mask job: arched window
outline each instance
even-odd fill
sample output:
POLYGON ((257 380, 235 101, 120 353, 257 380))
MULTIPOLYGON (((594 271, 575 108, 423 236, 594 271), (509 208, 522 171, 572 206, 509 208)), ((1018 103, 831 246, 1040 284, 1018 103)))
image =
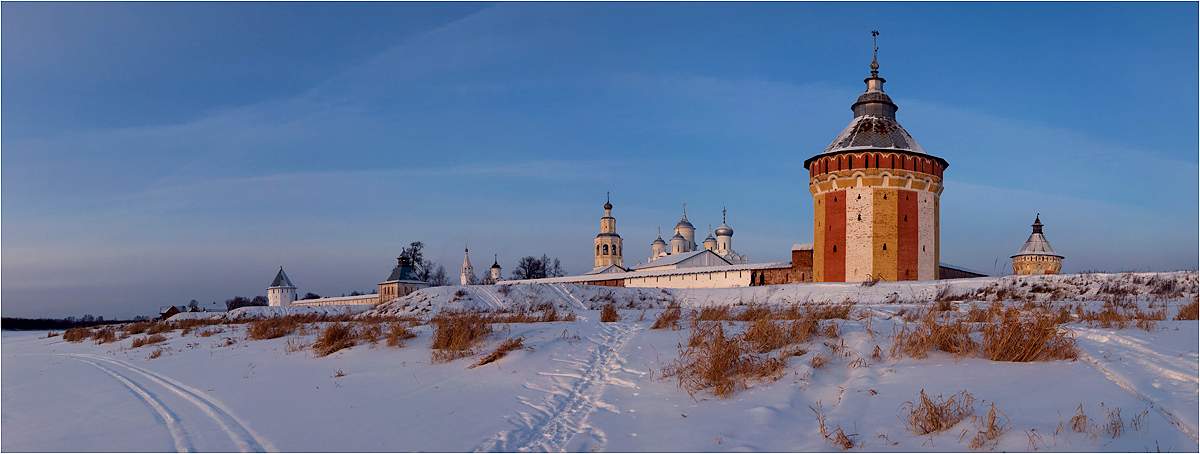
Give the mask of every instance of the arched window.
POLYGON ((885 242, 882 246, 882 250, 886 251, 887 250, 887 246, 885 242))
POLYGON ((603 255, 609 255, 609 250, 608 245, 603 245, 602 249, 603 251, 603 255))
POLYGON ((601 253, 601 247, 600 245, 596 245, 596 255, 600 255, 601 253))

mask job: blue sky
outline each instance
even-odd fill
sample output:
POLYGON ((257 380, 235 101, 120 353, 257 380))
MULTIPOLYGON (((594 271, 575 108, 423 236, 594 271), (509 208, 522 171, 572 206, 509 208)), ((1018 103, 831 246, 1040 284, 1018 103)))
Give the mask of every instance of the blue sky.
POLYGON ((432 257, 455 271, 468 242, 480 270, 498 253, 507 271, 520 255, 556 255, 572 273, 587 270, 604 192, 611 191, 628 261, 644 260, 657 227, 672 228, 685 201, 698 228, 719 223, 721 206, 729 206, 735 248, 757 261, 786 260, 792 243, 812 241, 812 207, 802 160, 821 150, 848 122, 870 58, 869 30, 880 29, 880 63, 903 124, 927 150, 950 161, 942 203, 942 261, 999 273, 1028 234, 1034 212, 1041 212, 1049 240, 1066 258, 1066 272, 1196 269, 1198 248, 1197 5, 1193 3, 647 4, 196 3, 2 4, 2 295, 5 316, 100 314, 111 317, 154 312, 159 305, 261 294, 280 263, 303 290, 328 295, 375 288, 406 242, 424 240, 432 257))

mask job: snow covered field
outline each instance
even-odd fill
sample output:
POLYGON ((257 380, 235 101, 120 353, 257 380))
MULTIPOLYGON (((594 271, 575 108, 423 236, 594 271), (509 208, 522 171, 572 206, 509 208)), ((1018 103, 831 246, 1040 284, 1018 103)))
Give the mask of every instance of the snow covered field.
MULTIPOLYGON (((417 325, 403 347, 363 343, 320 358, 310 350, 321 326, 273 340, 248 340, 246 323, 168 332, 163 343, 131 349, 132 338, 109 344, 71 343, 39 331, 2 333, 2 416, 0 450, 18 451, 839 451, 820 433, 815 409, 819 409, 830 432, 840 427, 860 451, 965 451, 994 403, 1003 432, 980 451, 1197 451, 1199 391, 1198 322, 1169 320, 1197 294, 1196 272, 1179 273, 987 278, 940 282, 794 285, 712 290, 631 289, 560 285, 445 287, 424 290, 361 315, 424 315, 443 310, 503 310, 551 303, 578 316, 574 321, 499 324, 474 356, 445 363, 431 363, 431 325, 417 325), (897 315, 952 300, 960 314, 1000 298, 1010 307, 1045 302, 1094 308, 1119 294, 1143 308, 1165 310, 1168 317, 1151 328, 1103 328, 1074 320, 1063 325, 1076 337, 1080 359, 1018 363, 933 351, 924 359, 889 356, 893 332, 905 322, 897 315), (758 380, 723 400, 704 390, 690 396, 662 372, 677 360, 691 333, 685 315, 693 307, 762 303, 783 305, 852 302, 854 316, 838 321, 838 337, 817 337, 801 346, 808 352, 789 357, 778 380, 758 380), (974 397, 974 414, 945 431, 918 436, 906 426, 906 403, 916 401, 922 388, 931 398, 967 391, 974 397), (684 306, 685 317, 680 330, 649 329, 658 314, 673 302, 684 306), (525 346, 492 364, 469 367, 506 338, 523 337, 525 346), (601 324, 599 308, 610 303, 622 308, 619 322, 601 324), (1078 433, 1071 426, 1080 406, 1089 419, 1078 433), (830 360, 821 368, 812 367, 816 354, 830 360), (870 358, 877 344, 884 353, 881 359, 870 358), (1114 435, 1114 418, 1122 424, 1114 435)), ((270 316, 277 309, 257 308, 220 316, 234 318, 270 316)), ((724 322, 732 334, 743 331, 745 322, 724 322)))

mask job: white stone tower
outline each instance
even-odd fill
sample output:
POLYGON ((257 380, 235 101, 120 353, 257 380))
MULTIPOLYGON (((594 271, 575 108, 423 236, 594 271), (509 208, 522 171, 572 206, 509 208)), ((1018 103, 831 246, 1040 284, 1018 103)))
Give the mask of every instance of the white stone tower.
POLYGON ((729 254, 733 251, 732 244, 732 238, 734 231, 727 223, 727 212, 725 208, 722 209, 722 224, 715 230, 716 238, 716 252, 720 255, 724 256, 729 254))
POLYGON ((667 243, 661 238, 661 228, 659 228, 658 235, 656 239, 651 244, 651 254, 647 261, 647 262, 651 262, 661 257, 668 255, 667 248, 667 243))
POLYGON ((281 266, 278 271, 277 274, 267 289, 269 306, 288 306, 297 299, 297 292, 295 287, 286 274, 281 266))
POLYGON ((498 255, 494 255, 494 264, 489 268, 489 275, 491 283, 495 283, 501 280, 502 271, 501 267, 498 263, 498 255))
POLYGON ((460 285, 472 285, 476 283, 473 267, 469 258, 469 248, 464 248, 464 258, 460 273, 460 285))
POLYGON ((603 206, 604 214, 600 222, 600 232, 595 236, 594 243, 595 252, 594 259, 594 269, 598 270, 613 265, 624 268, 623 259, 622 240, 616 229, 616 221, 612 214, 613 206, 608 195, 606 193, 606 202, 603 206))
MULTIPOLYGON (((681 236, 684 240, 682 252, 690 252, 696 250, 695 233, 695 228, 690 222, 687 217, 686 206, 684 202, 682 217, 675 227, 675 231, 676 235, 681 236)), ((675 251, 674 242, 674 238, 672 241, 672 254, 679 253, 675 251)))
POLYGON ((705 250, 712 251, 716 252, 717 244, 718 246, 717 240, 713 236, 711 225, 709 223, 708 235, 703 242, 703 246, 705 250))

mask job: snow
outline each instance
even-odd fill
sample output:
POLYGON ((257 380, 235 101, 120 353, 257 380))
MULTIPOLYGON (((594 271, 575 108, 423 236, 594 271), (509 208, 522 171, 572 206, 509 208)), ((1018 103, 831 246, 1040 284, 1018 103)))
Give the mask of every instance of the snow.
MULTIPOLYGON (((945 295, 962 295, 961 312, 979 295, 1003 289, 1016 298, 1097 305, 1101 289, 1127 288, 1139 295, 1138 304, 1165 304, 1170 315, 1196 295, 1196 272, 977 279, 906 283, 797 285, 705 290, 607 288, 558 284, 498 286, 430 287, 361 315, 417 315, 446 310, 498 310, 552 303, 579 316, 575 322, 501 324, 480 350, 484 354, 508 337, 523 337, 527 346, 490 365, 472 368, 473 358, 438 364, 430 363, 430 326, 421 324, 403 348, 363 344, 318 359, 305 347, 315 340, 317 329, 273 340, 247 340, 244 324, 217 325, 224 332, 208 337, 170 332, 165 343, 133 349, 127 339, 114 344, 68 343, 40 332, 4 332, 1 336, 0 450, 13 451, 837 451, 819 435, 813 408, 821 407, 830 431, 841 426, 862 451, 965 451, 978 428, 970 419, 934 436, 916 436, 903 426, 901 408, 923 389, 932 396, 970 391, 980 417, 993 402, 1008 426, 991 451, 1197 451, 1199 325, 1194 321, 1160 321, 1155 329, 1102 329, 1071 322, 1083 356, 1077 361, 1007 363, 935 353, 924 359, 869 359, 875 344, 887 351, 900 320, 890 315, 945 295), (758 382, 724 400, 702 391, 692 396, 661 375, 690 332, 648 329, 661 308, 674 301, 690 307, 720 304, 846 302, 872 315, 870 332, 860 319, 840 322, 845 354, 833 354, 820 338, 807 343, 808 354, 788 359, 786 375, 774 382, 758 382), (1080 404, 1093 423, 1102 425, 1108 412, 1120 409, 1125 431, 1115 439, 1094 427, 1084 434, 1071 431, 1069 421, 1080 404), (1167 279, 1182 285, 1184 293, 1159 300, 1149 293, 1167 279), (622 308, 619 323, 600 323, 598 308, 613 300, 622 308), (813 370, 808 359, 818 352, 831 358, 830 364, 813 370), (867 367, 849 367, 856 358, 867 358, 867 367), (162 356, 151 360, 148 354, 161 347, 162 356)), ((343 308, 253 307, 222 314, 187 313, 180 317, 218 316, 239 319, 343 308)))

